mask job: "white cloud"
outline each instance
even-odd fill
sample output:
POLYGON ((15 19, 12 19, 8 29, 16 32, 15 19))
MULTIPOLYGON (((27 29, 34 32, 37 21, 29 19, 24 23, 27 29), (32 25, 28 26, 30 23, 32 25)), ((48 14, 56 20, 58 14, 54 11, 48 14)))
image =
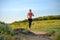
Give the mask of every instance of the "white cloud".
POLYGON ((1 8, 0 12, 1 11, 23 11, 29 9, 27 8, 1 8))

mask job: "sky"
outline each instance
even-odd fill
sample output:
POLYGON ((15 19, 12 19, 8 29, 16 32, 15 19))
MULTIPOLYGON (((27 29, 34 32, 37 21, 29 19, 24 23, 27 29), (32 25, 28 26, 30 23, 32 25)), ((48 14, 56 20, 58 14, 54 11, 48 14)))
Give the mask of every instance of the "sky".
POLYGON ((41 16, 55 15, 60 15, 60 0, 0 0, 0 21, 7 23, 11 23, 11 22, 23 20, 28 18, 26 16, 27 14, 29 9, 31 9, 34 14, 34 17, 33 18, 41 16))

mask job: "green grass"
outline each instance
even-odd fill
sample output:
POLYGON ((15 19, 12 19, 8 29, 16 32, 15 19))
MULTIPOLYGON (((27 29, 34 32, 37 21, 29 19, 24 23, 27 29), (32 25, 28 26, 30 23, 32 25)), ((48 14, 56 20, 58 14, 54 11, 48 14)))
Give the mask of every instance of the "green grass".
MULTIPOLYGON (((50 32, 55 31, 55 35, 51 36, 53 37, 53 40, 60 40, 60 20, 44 20, 42 21, 33 21, 32 23, 31 30, 36 31, 46 31, 50 33, 50 32)), ((15 40, 15 36, 11 36, 12 30, 13 28, 13 30, 17 28, 23 28, 28 29, 28 22, 23 22, 19 23, 14 23, 10 25, 12 26, 5 24, 0 24, 0 33, 1 31, 0 36, 0 40, 15 40)))
POLYGON ((0 22, 0 40, 7 40, 11 39, 11 37, 13 34, 13 32, 11 26, 2 22, 0 22), (9 38, 10 39, 8 39, 8 38, 9 38))
MULTIPOLYGON (((52 28, 50 29, 55 28, 57 27, 59 30, 60 26, 60 20, 47 20, 43 21, 34 21, 32 22, 32 26, 31 27, 33 31, 34 29, 36 30, 40 30, 43 29, 41 30, 45 29, 49 29, 52 28)), ((16 23, 12 24, 11 25, 13 29, 16 28, 28 28, 28 22, 24 22, 20 23, 16 23)))
POLYGON ((12 29, 11 26, 10 26, 7 24, 1 24, 0 22, 0 33, 4 33, 2 34, 6 33, 7 34, 11 34, 12 33, 12 29))
MULTIPOLYGON (((45 20, 43 21, 33 21, 32 23, 31 30, 36 31, 45 31, 50 32, 55 31, 55 35, 53 36, 53 40, 60 40, 60 20, 45 20)), ((28 22, 24 22, 20 23, 15 23, 10 26, 14 26, 11 28, 15 29, 13 28, 23 28, 28 29, 28 22)))

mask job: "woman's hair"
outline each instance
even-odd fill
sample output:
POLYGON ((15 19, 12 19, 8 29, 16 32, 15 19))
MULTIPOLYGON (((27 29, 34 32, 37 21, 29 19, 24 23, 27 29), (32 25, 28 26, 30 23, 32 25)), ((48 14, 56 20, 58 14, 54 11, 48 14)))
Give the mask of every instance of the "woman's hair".
POLYGON ((31 12, 31 9, 28 10, 31 12))

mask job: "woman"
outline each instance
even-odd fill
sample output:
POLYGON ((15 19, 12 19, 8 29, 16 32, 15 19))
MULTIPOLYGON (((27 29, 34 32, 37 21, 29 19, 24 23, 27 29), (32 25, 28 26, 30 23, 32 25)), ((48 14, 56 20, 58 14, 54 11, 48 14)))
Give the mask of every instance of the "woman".
POLYGON ((30 8, 29 11, 27 15, 29 26, 29 30, 31 27, 32 19, 32 15, 33 17, 34 15, 31 10, 30 8))

